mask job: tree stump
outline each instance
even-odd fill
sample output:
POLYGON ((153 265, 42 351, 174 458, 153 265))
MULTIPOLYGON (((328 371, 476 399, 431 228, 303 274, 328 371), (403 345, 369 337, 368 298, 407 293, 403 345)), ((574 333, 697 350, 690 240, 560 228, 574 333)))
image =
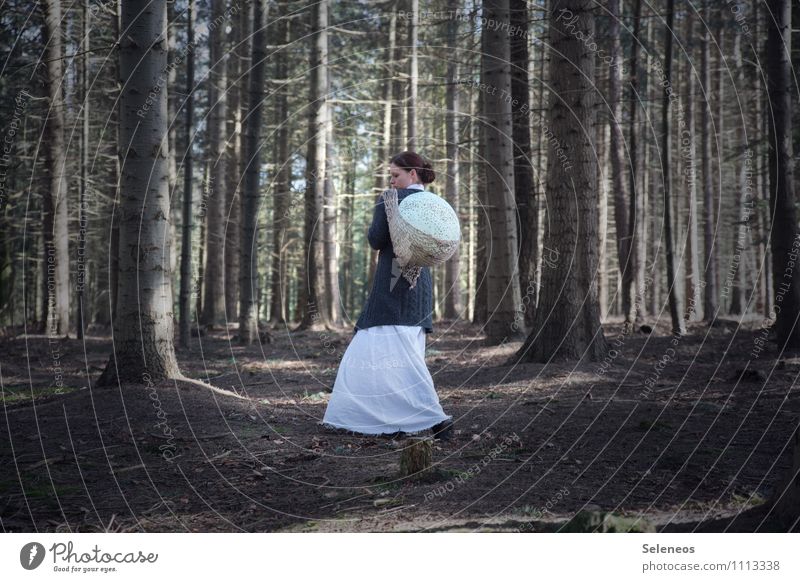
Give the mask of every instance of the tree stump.
POLYGON ((432 466, 432 439, 428 437, 414 437, 406 440, 401 452, 400 467, 400 473, 401 477, 406 477, 414 475, 420 476, 432 466))

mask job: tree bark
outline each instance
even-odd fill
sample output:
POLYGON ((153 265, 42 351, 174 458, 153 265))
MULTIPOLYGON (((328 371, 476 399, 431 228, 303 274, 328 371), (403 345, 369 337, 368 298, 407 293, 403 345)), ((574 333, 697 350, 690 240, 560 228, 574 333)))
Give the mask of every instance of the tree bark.
MULTIPOLYGON (((450 50, 450 55, 447 66, 446 113, 446 141, 447 163, 445 191, 445 197, 458 215, 460 211, 460 193, 459 160, 460 150, 458 142, 459 138, 459 93, 457 85, 459 76, 459 65, 457 58, 458 19, 452 17, 447 24, 447 43, 450 50)), ((462 307, 462 291, 460 279, 460 250, 457 249, 454 255, 445 265, 445 286, 446 294, 444 310, 444 317, 451 320, 461 317, 462 307)), ((450 0, 448 7, 451 12, 458 10, 459 4, 458 0, 450 0)))
POLYGON ((667 0, 667 20, 665 30, 665 58, 662 83, 666 83, 662 99, 662 132, 661 157, 664 210, 664 228, 668 295, 673 334, 685 335, 685 327, 682 314, 683 306, 683 287, 677 281, 674 254, 672 207, 672 126, 671 120, 672 108, 671 96, 674 90, 672 83, 672 58, 674 11, 674 0, 667 0))
POLYGON ((417 140, 417 111, 416 111, 418 96, 418 52, 417 48, 418 40, 419 18, 419 0, 410 0, 410 10, 411 18, 409 19, 408 40, 410 56, 409 61, 409 76, 408 89, 409 93, 407 105, 407 130, 406 149, 412 151, 415 149, 417 140))
POLYGON ((536 208, 538 201, 533 172, 530 130, 530 97, 528 35, 522 33, 528 29, 529 15, 526 0, 511 0, 510 7, 510 39, 512 114, 512 126, 514 165, 514 187, 517 210, 516 214, 518 239, 518 273, 521 297, 519 308, 525 313, 519 323, 521 328, 529 316, 529 312, 535 309, 537 291, 535 281, 537 239, 538 235, 538 215, 536 208))
POLYGON ((714 232, 716 228, 713 189, 711 142, 712 135, 711 126, 711 104, 707 97, 712 94, 710 59, 710 32, 708 28, 711 13, 710 0, 705 0, 704 7, 704 28, 702 32, 701 53, 701 71, 703 78, 703 91, 707 101, 702 106, 701 122, 702 126, 702 148, 701 155, 702 159, 704 220, 704 279, 705 283, 704 306, 704 320, 710 322, 715 319, 719 308, 718 300, 716 252, 714 232))
MULTIPOLYGON (((610 51, 613 61, 609 69, 610 135, 610 148, 612 187, 614 191, 614 215, 616 232, 617 252, 621 281, 621 293, 622 311, 626 322, 632 322, 636 316, 633 311, 635 302, 633 279, 634 274, 630 227, 628 217, 628 207, 629 201, 625 178, 626 168, 624 151, 625 147, 621 124, 623 111, 621 86, 622 80, 622 52, 620 38, 620 0, 608 0, 609 18, 609 35, 611 43, 610 51)), ((631 190, 630 195, 635 197, 635 190, 631 190)), ((633 103, 631 108, 635 110, 637 105, 633 103)))
POLYGON ((90 25, 90 19, 89 0, 84 0, 83 5, 82 51, 81 64, 82 122, 80 175, 81 173, 78 212, 79 231, 78 236, 76 269, 77 339, 83 339, 86 320, 85 313, 84 296, 84 289, 87 283, 87 247, 86 243, 88 223, 87 200, 89 185, 88 175, 89 167, 89 114, 90 110, 89 93, 89 61, 90 41, 89 37, 90 25))
POLYGON ((510 46, 508 41, 509 15, 509 0, 484 0, 483 13, 487 21, 498 23, 496 27, 484 27, 483 34, 486 38, 482 64, 488 90, 483 94, 486 143, 486 194, 488 222, 491 227, 491 243, 487 260, 487 308, 489 312, 485 329, 488 343, 498 343, 520 334, 520 322, 516 316, 521 312, 521 298, 519 285, 516 219, 514 185, 514 152, 512 138, 512 107, 510 61, 510 46))
MULTIPOLYGON (((270 324, 274 326, 285 325, 286 319, 286 279, 285 275, 288 258, 285 253, 288 243, 287 239, 289 222, 291 187, 291 160, 289 150, 289 114, 287 92, 291 89, 287 83, 277 89, 275 113, 277 130, 277 143, 275 164, 276 170, 273 223, 274 241, 271 265, 271 291, 270 324)), ((278 5, 280 11, 276 33, 283 46, 290 46, 290 22, 288 18, 288 2, 282 1, 278 5)), ((287 59, 279 57, 276 61, 276 78, 284 84, 288 74, 287 59)))
POLYGON ((45 200, 45 240, 43 260, 44 270, 46 329, 50 336, 66 336, 69 332, 70 322, 69 299, 69 265, 68 210, 67 205, 68 187, 66 171, 66 149, 64 145, 64 101, 62 93, 63 73, 63 59, 61 23, 62 17, 60 0, 46 0, 44 25, 45 31, 47 67, 47 89, 49 100, 49 108, 45 120, 45 134, 49 187, 45 200))
MULTIPOLYGON (((394 46, 391 62, 392 115, 391 148, 390 157, 396 154, 404 149, 406 142, 404 131, 405 126, 403 122, 404 102, 404 83, 401 78, 403 65, 402 52, 403 48, 398 41, 394 46)), ((395 39, 402 39, 402 24, 406 19, 395 19, 395 39)), ((389 7, 393 11, 398 7, 405 9, 407 0, 399 0, 389 7)), ((377 260, 377 255, 375 255, 375 263, 377 260)))
POLYGON ((120 40, 120 70, 124 83, 121 97, 120 152, 122 157, 119 259, 119 302, 114 323, 114 351, 97 384, 108 385, 118 382, 145 383, 161 379, 181 377, 174 351, 169 239, 169 211, 168 112, 166 91, 153 91, 153 83, 167 66, 167 25, 166 4, 147 0, 122 0, 122 30, 128 31, 120 40))
POLYGON ((686 48, 689 66, 686 67, 686 84, 688 96, 686 100, 686 129, 681 132, 680 149, 684 163, 684 170, 683 174, 687 188, 688 211, 689 273, 686 282, 686 295, 690 298, 693 308, 689 315, 691 320, 702 320, 702 290, 700 266, 699 230, 697 188, 696 153, 696 129, 694 104, 696 90, 695 67, 690 65, 694 62, 694 19, 692 14, 685 19, 686 35, 686 48))
POLYGON ((800 242, 800 233, 798 233, 796 203, 794 188, 792 129, 792 96, 793 78, 791 58, 791 3, 787 0, 768 0, 768 25, 766 51, 769 109, 769 157, 770 213, 773 218, 771 232, 771 242, 776 314, 775 329, 777 333, 778 352, 800 349, 800 326, 797 321, 800 314, 800 269, 794 266, 800 242))
MULTIPOLYGON (((337 325, 341 324, 340 305, 341 299, 339 281, 339 258, 337 242, 337 214, 338 200, 334 180, 335 164, 339 164, 334 149, 333 126, 333 107, 326 107, 325 135, 326 166, 324 182, 324 199, 323 210, 325 277, 325 295, 330 325, 337 325)), ((329 83, 325 90, 326 96, 329 92, 329 83)))
MULTIPOLYGON (((192 250, 193 210, 193 171, 194 165, 192 136, 194 129, 194 50, 190 50, 186 56, 186 76, 185 119, 184 136, 186 149, 184 155, 184 183, 182 213, 182 241, 180 267, 180 286, 179 299, 180 321, 180 347, 189 348, 191 323, 192 265, 191 249, 192 250)), ((188 0, 187 7, 187 46, 194 47, 194 10, 195 0, 188 0)))
MULTIPOLYGON (((767 148, 764 145, 766 124, 764 115, 762 81, 760 67, 754 67, 756 74, 752 74, 752 86, 751 90, 754 97, 754 106, 751 110, 752 114, 751 126, 753 133, 752 141, 757 144, 754 148, 753 163, 754 167, 753 180, 755 190, 756 206, 757 257, 756 266, 759 273, 759 281, 761 301, 760 312, 766 319, 771 317, 773 294, 772 290, 771 263, 769 249, 769 219, 764 203, 768 204, 768 185, 765 176, 766 171, 765 162, 767 148)), ((751 12, 753 16, 753 36, 757 39, 761 39, 761 13, 759 0, 753 0, 751 12)))
MULTIPOLYGON (((225 256, 226 202, 227 164, 225 131, 227 116, 226 71, 228 59, 224 44, 224 23, 211 28, 210 34, 209 97, 208 130, 208 148, 211 167, 208 194, 206 220, 206 238, 205 290, 201 323, 208 326, 221 326, 226 324, 225 298, 225 256)), ((212 24, 223 21, 224 0, 211 0, 211 12, 212 24)))
POLYGON ((250 63, 248 113, 245 119, 245 180, 241 211, 242 225, 241 231, 239 285, 239 343, 246 345, 258 338, 258 321, 256 288, 258 284, 257 252, 257 214, 260 198, 260 176, 261 156, 259 141, 263 107, 266 60, 266 28, 267 6, 266 0, 256 0, 253 5, 253 28, 252 59, 250 63))
POLYGON ((310 59, 310 80, 308 146, 306 162, 305 220, 306 278, 306 302, 301 328, 306 329, 319 329, 328 327, 330 320, 325 292, 325 272, 323 226, 324 187, 326 171, 326 145, 327 99, 326 90, 328 85, 327 52, 328 4, 327 0, 321 0, 312 6, 311 17, 312 32, 309 37, 312 44, 310 59))
MULTIPOLYGON (((228 105, 227 128, 224 133, 229 144, 226 152, 228 169, 225 186, 226 193, 225 248, 225 298, 226 320, 234 321, 238 318, 239 282, 239 268, 241 231, 240 227, 241 213, 240 186, 243 178, 240 172, 242 165, 242 135, 243 95, 247 87, 246 82, 248 73, 244 50, 247 45, 243 40, 252 32, 241 26, 241 20, 231 26, 229 40, 230 49, 227 75, 228 79, 228 105)), ((249 23, 249 19, 244 22, 249 23)))
POLYGON ((628 232, 631 237, 629 267, 632 271, 632 279, 635 283, 632 300, 633 301, 632 314, 634 321, 638 322, 642 320, 647 312, 645 299, 646 285, 645 273, 647 240, 647 207, 645 203, 647 184, 645 177, 646 167, 643 163, 644 154, 641 150, 647 147, 639 139, 640 128, 638 121, 639 107, 646 111, 648 100, 639 94, 639 63, 642 4, 642 0, 636 0, 634 7, 633 37, 631 50, 630 95, 630 108, 629 149, 630 156, 628 232))
MULTIPOLYGON (((736 224, 734 230, 734 260, 738 257, 737 271, 731 292, 731 302, 729 312, 733 314, 745 314, 748 306, 747 291, 747 273, 746 258, 752 246, 750 236, 750 227, 754 206, 754 190, 752 185, 753 167, 754 160, 745 133, 747 116, 743 110, 734 120, 736 127, 736 159, 738 199, 736 224)), ((741 29, 737 26, 734 43, 736 74, 736 93, 740 102, 747 93, 743 59, 742 35, 741 29)))
POLYGON ((594 90, 594 53, 577 37, 590 38, 595 32, 593 0, 553 0, 549 14, 550 78, 552 90, 547 126, 541 128, 549 144, 546 196, 549 227, 545 234, 544 248, 550 249, 552 264, 542 268, 542 287, 533 330, 513 359, 521 358, 529 361, 548 362, 554 359, 603 359, 608 349, 601 325, 597 286, 598 250, 597 213, 598 203, 596 159, 594 149, 595 97, 594 90))

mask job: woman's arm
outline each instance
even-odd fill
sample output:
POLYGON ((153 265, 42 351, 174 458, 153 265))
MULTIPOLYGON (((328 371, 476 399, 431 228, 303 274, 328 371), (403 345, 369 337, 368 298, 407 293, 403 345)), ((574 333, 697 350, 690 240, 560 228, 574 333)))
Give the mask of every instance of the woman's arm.
POLYGON ((368 240, 371 247, 376 250, 382 250, 391 244, 391 240, 390 235, 387 217, 386 216, 385 207, 382 195, 379 195, 374 209, 373 219, 368 232, 368 240))

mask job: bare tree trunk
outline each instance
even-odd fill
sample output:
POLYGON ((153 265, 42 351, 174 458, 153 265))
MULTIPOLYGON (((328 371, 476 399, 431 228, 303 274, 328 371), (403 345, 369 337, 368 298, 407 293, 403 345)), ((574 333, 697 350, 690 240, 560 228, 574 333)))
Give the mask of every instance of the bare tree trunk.
MULTIPOLYGON (((704 206, 704 259, 705 263, 704 274, 705 287, 704 304, 704 320, 710 322, 715 319, 719 308, 718 300, 717 279, 716 249, 714 243, 714 232, 716 228, 714 206, 711 143, 712 134, 711 129, 711 104, 708 99, 702 108, 702 149, 701 154, 702 162, 704 206)), ((711 84, 710 55, 710 33, 708 29, 708 25, 704 25, 701 47, 701 70, 703 78, 704 95, 710 95, 713 90, 711 84)), ((710 0, 705 0, 704 7, 704 21, 709 22, 711 13, 710 0)))
POLYGON ((326 90, 328 85, 327 52, 328 4, 327 0, 321 0, 312 6, 311 19, 312 32, 310 38, 312 44, 310 62, 311 69, 308 144, 306 168, 305 229, 306 269, 306 306, 301 327, 305 329, 328 327, 330 319, 328 312, 325 285, 325 272, 323 234, 321 224, 323 216, 324 186, 326 171, 326 145, 327 99, 326 90))
MULTIPOLYGON (((536 300, 535 269, 535 250, 537 245, 538 225, 533 221, 539 221, 535 208, 538 203, 531 157, 530 118, 530 86, 528 72, 529 63, 528 38, 522 31, 527 31, 529 18, 526 0, 510 0, 510 18, 511 30, 520 32, 510 33, 512 120, 514 182, 515 190, 518 243, 518 266, 521 303, 517 308, 523 310, 526 315, 535 308, 536 300)), ((523 318, 519 323, 521 328, 524 323, 523 318)))
MULTIPOLYGON (((761 75, 757 74, 752 76, 752 89, 755 105, 752 110, 753 118, 750 126, 753 130, 753 140, 756 144, 753 158, 754 166, 754 184, 756 201, 756 227, 758 244, 757 249, 758 257, 757 264, 760 274, 759 281, 762 300, 760 313, 766 318, 771 317, 773 294, 772 289, 771 266, 769 243, 769 232, 767 211, 763 207, 761 203, 769 199, 768 185, 765 176, 766 169, 764 162, 766 148, 762 145, 765 140, 765 128, 767 124, 764 115, 762 81, 761 75)), ((753 0, 752 6, 754 38, 761 39, 760 0, 753 0)))
MULTIPOLYGON (((599 192, 598 223, 599 244, 598 275, 599 280, 598 293, 600 308, 600 316, 601 322, 606 320, 609 310, 613 311, 608 304, 609 286, 607 241, 608 237, 608 219, 609 177, 605 169, 611 167, 609 146, 611 129, 610 125, 603 124, 596 126, 598 159, 602 160, 602 164, 598 164, 598 188, 599 192)), ((615 295, 620 296, 618 290, 615 295)))
MULTIPOLYGON (((240 186, 242 177, 239 172, 242 167, 242 135, 243 95, 246 89, 247 69, 244 54, 246 43, 242 41, 252 32, 243 28, 239 22, 230 27, 230 53, 227 78, 229 79, 227 128, 225 132, 229 145, 226 152, 228 173, 225 185, 226 200, 225 213, 225 298, 226 320, 233 321, 238 320, 239 280, 239 267, 241 231, 240 227, 241 213, 240 186)), ((250 24, 248 18, 244 24, 250 24)))
MULTIPOLYGON (((191 253, 192 247, 193 213, 192 193, 193 181, 193 149, 192 136, 194 129, 194 51, 192 47, 186 56, 186 84, 184 137, 186 150, 184 156, 184 184, 182 214, 182 246, 181 250, 179 303, 180 317, 180 347, 189 348, 191 325, 192 261, 191 253)), ((188 0, 187 7, 187 46, 194 47, 194 10, 195 0, 188 0)))
MULTIPOLYGON (((487 169, 487 164, 483 156, 474 156, 473 165, 477 167, 475 171, 475 183, 474 187, 477 218, 475 232, 475 253, 474 280, 475 284, 474 303, 472 322, 478 325, 485 325, 489 318, 488 301, 488 283, 487 278, 489 245, 487 239, 489 229, 487 227, 487 183, 486 179, 487 169)), ((486 127, 484 120, 480 119, 480 123, 472 123, 477 133, 478 152, 487 152, 486 127)), ((477 99, 477 111, 484 111, 484 93, 479 91, 477 99)), ((481 71, 481 84, 485 84, 485 73, 481 71)))
MULTIPOLYGON (((536 195, 531 214, 530 222, 534 232, 531 236, 534 250, 532 258, 533 268, 532 276, 535 293, 535 301, 531 305, 538 305, 541 286, 541 259, 542 221, 546 213, 541 207, 541 199, 544 189, 545 181, 542 177, 546 174, 544 155, 546 148, 544 134, 541 129, 536 132, 537 139, 536 169, 534 176, 536 195)), ((539 92, 537 118, 543 119, 547 108, 549 92, 547 86, 547 43, 543 42, 539 44, 539 92)), ((525 313, 525 323, 528 328, 532 328, 535 320, 535 309, 527 309, 525 313)), ((543 19, 541 26, 541 32, 542 38, 546 38, 548 33, 547 19, 543 19)), ((547 14, 548 0, 541 0, 541 9, 543 14, 547 14)))
MULTIPOLYGON (((747 119, 745 112, 741 111, 734 121, 736 125, 736 150, 737 188, 739 197, 737 206, 738 214, 734 232, 734 260, 738 258, 737 271, 731 294, 730 314, 745 314, 747 310, 747 274, 746 259, 749 250, 752 246, 749 234, 754 202, 752 180, 748 180, 748 175, 752 176, 753 157, 745 133, 745 123, 747 119)), ((734 46, 736 73, 736 92, 741 100, 746 93, 746 87, 742 49, 742 38, 741 29, 737 26, 735 35, 734 46)))
MULTIPOLYGON (((346 163, 347 167, 345 172, 343 189, 345 196, 343 215, 343 224, 348 225, 353 224, 355 212, 356 181, 357 171, 357 136, 351 132, 346 163)), ((344 287, 342 292, 344 309, 345 313, 351 313, 355 306, 354 294, 355 286, 354 281, 358 272, 356 268, 354 246, 354 228, 345 228, 343 271, 343 279, 344 287)))
POLYGON ((45 127, 49 188, 45 201, 45 240, 43 260, 45 277, 45 306, 47 332, 53 336, 65 336, 69 334, 70 321, 69 298, 69 256, 66 160, 66 149, 64 145, 64 102, 62 93, 63 73, 63 60, 61 23, 62 17, 60 0, 47 0, 45 6, 45 27, 47 70, 47 88, 50 106, 45 119, 45 127))
MULTIPOLYGON (((468 267, 467 282, 467 308, 469 321, 475 323, 475 314, 477 290, 476 270, 478 237, 477 229, 478 220, 476 211, 478 206, 479 177, 482 173, 477 166, 474 144, 469 146, 468 171, 469 199, 468 208, 468 256, 467 263, 468 267)), ((476 134, 481 137, 484 132, 474 129, 481 124, 476 123, 476 107, 477 97, 468 95, 469 107, 469 115, 467 119, 470 142, 475 141, 476 134)), ((477 137, 478 146, 482 145, 482 138, 477 137)))
POLYGON ((543 127, 549 144, 546 202, 549 227, 545 234, 545 247, 555 252, 551 265, 542 269, 542 287, 533 330, 514 358, 543 362, 553 359, 603 359, 608 349, 601 325, 596 276, 598 257, 597 209, 598 205, 596 160, 594 150, 595 97, 594 92, 594 53, 577 37, 590 38, 595 32, 593 0, 553 0, 550 12, 550 83, 552 90, 547 126, 543 127))
POLYGON ((630 95, 630 108, 629 149, 630 155, 628 232, 631 237, 629 266, 635 286, 632 299, 633 303, 632 311, 633 321, 640 322, 647 311, 645 300, 645 280, 647 233, 647 207, 645 203, 647 188, 647 181, 644 176, 646 166, 643 162, 643 153, 639 138, 639 124, 637 120, 640 106, 644 109, 648 101, 639 94, 639 62, 641 28, 642 0, 636 0, 634 7, 634 28, 631 52, 630 95))
MULTIPOLYGON (((226 79, 227 55, 224 45, 224 25, 217 25, 211 29, 210 39, 208 141, 211 167, 206 219, 206 238, 205 293, 201 323, 210 326, 220 326, 226 324, 225 297, 225 252, 226 202, 227 164, 225 130, 227 115, 226 79)), ((212 12, 212 24, 223 20, 224 0, 211 0, 212 12)))
MULTIPOLYGON (((688 96, 686 100, 686 110, 687 128, 681 132, 680 147, 685 166, 683 174, 687 183, 688 204, 689 276, 687 280, 687 296, 691 298, 692 310, 690 314, 690 320, 702 320, 702 290, 699 258, 700 252, 699 241, 696 155, 697 151, 696 144, 695 102, 696 84, 695 78, 696 72, 694 66, 686 66, 686 72, 687 80, 686 84, 688 96)), ((694 63, 694 20, 691 16, 685 19, 686 33, 686 51, 688 52, 689 64, 694 63)))
MULTIPOLYGON (((406 143, 403 120, 405 79, 402 79, 402 49, 396 42, 391 59, 391 74, 392 114, 391 149, 390 156, 398 153, 403 150, 406 143)), ((402 39, 401 24, 405 19, 395 19, 395 39, 402 39)), ((404 8, 407 0, 399 0, 390 7, 393 11, 399 6, 404 8)))
POLYGON ((674 252, 672 206, 672 142, 671 103, 670 94, 674 89, 672 83, 672 54, 674 11, 674 0, 667 0, 667 20, 665 30, 665 61, 663 73, 663 81, 666 85, 662 99, 662 132, 661 157, 664 209, 664 227, 668 295, 673 334, 685 335, 685 327, 682 314, 683 306, 683 287, 677 282, 674 252))
MULTIPOLYGON (((458 53, 457 49, 458 27, 459 19, 451 18, 447 24, 447 44, 451 51, 447 65, 446 114, 446 141, 447 161, 445 197, 458 215, 460 211, 460 193, 459 160, 460 150, 458 142, 459 138, 459 92, 457 86, 459 75, 458 53)), ((462 310, 462 292, 460 278, 460 253, 458 249, 445 266, 445 284, 446 296, 444 310, 444 317, 451 320, 460 318, 462 310)), ((450 0, 448 7, 451 12, 455 13, 458 9, 459 4, 458 0, 450 0)))
POLYGON ((89 166, 89 83, 88 79, 90 42, 89 38, 90 22, 89 0, 84 0, 83 5, 82 51, 81 64, 82 106, 82 119, 80 181, 80 187, 78 216, 79 226, 76 267, 77 339, 84 339, 84 328, 86 321, 84 299, 84 289, 87 279, 87 248, 86 244, 88 215, 87 210, 87 194, 89 186, 88 174, 89 166))
POLYGON ((242 220, 240 254, 239 343, 246 345, 258 338, 258 321, 256 288, 258 283, 257 252, 257 214, 260 197, 260 176, 261 156, 259 142, 264 96, 265 71, 267 55, 266 50, 266 29, 267 7, 266 0, 256 0, 253 5, 253 28, 252 59, 250 63, 248 113, 245 119, 244 133, 246 137, 245 158, 246 168, 241 213, 242 220))
MULTIPOLYGON (((116 319, 119 287, 119 234, 119 206, 121 202, 122 174, 122 162, 118 150, 114 161, 115 183, 115 194, 112 202, 111 237, 109 256, 110 322, 116 319)), ((122 142, 120 128, 122 115, 120 103, 121 99, 122 87, 121 63, 116 58, 117 88, 118 101, 114 111, 115 145, 119 151, 119 146, 122 142)), ((116 2, 115 39, 119 40, 121 34, 122 18, 121 2, 116 2)))
POLYGON ((418 40, 419 18, 419 0, 410 0, 411 5, 408 35, 408 40, 410 55, 408 88, 409 92, 407 107, 407 130, 406 149, 413 151, 416 147, 417 143, 417 111, 416 111, 418 95, 418 52, 417 48, 418 40))
POLYGON ((516 320, 521 301, 518 272, 517 245, 514 187, 514 154, 512 136, 510 49, 507 30, 509 26, 509 0, 483 0, 483 14, 488 21, 498 23, 497 28, 486 27, 483 32, 486 39, 482 62, 487 86, 493 88, 483 94, 486 142, 486 193, 488 220, 491 227, 491 255, 488 259, 487 287, 489 318, 486 324, 487 342, 496 343, 519 334, 519 324, 516 320))
MULTIPOLYGON (((792 131, 792 97, 793 77, 791 59, 791 6, 789 0, 769 0, 768 5, 769 14, 766 50, 769 108, 769 154, 770 212, 772 217, 771 240, 774 284, 777 301, 775 307, 777 314, 775 325, 779 355, 784 349, 795 350, 800 347, 800 326, 797 321, 800 314, 800 269, 792 269, 800 242, 796 217, 797 213, 794 186, 792 131)), ((795 482, 794 502, 800 501, 800 490, 795 482)))
MULTIPOLYGON (((628 208, 629 201, 625 178, 626 168, 624 150, 624 140, 621 123, 622 119, 622 52, 620 38, 620 0, 608 0, 609 18, 609 34, 611 42, 611 57, 613 61, 609 68, 609 96, 611 121, 610 126, 610 151, 612 187, 614 191, 614 212, 618 258, 621 281, 621 291, 622 311, 626 322, 632 322, 635 317, 634 311, 633 258, 631 252, 631 233, 629 229, 628 208)), ((629 194, 635 197, 635 189, 629 194)), ((636 109, 635 102, 631 108, 636 109)))
MULTIPOLYGON (((176 153, 176 135, 178 127, 177 116, 177 92, 173 90, 177 85, 177 67, 173 65, 168 67, 166 86, 168 94, 168 124, 169 158, 169 184, 170 200, 177 197, 177 185, 178 181, 176 153)), ((177 224, 179 216, 178 205, 170 203, 170 272, 175 272, 178 266, 177 247, 177 224)), ((176 28, 176 11, 175 2, 167 2, 168 34, 168 63, 178 51, 176 28)))
MULTIPOLYGON (((327 309, 330 324, 337 325, 341 324, 340 305, 341 299, 339 283, 339 261, 337 243, 337 197, 334 180, 335 165, 339 163, 334 150, 333 125, 333 107, 326 107, 325 135, 326 166, 324 182, 324 198, 323 211, 325 278, 327 309)), ((326 97, 329 92, 329 86, 325 89, 326 97)))
MULTIPOLYGON (((284 325, 286 321, 286 299, 285 274, 288 257, 284 256, 287 240, 289 216, 291 161, 289 150, 289 114, 287 93, 290 89, 288 82, 277 90, 275 111, 278 130, 275 165, 276 170, 273 223, 274 241, 271 268, 271 292, 270 323, 275 326, 284 325)), ((288 46, 290 41, 290 26, 288 16, 288 2, 283 1, 278 4, 280 10, 277 33, 279 40, 284 46, 288 46)), ((276 76, 280 82, 284 83, 288 74, 287 60, 279 57, 276 61, 276 76)))
POLYGON ((119 302, 114 333, 114 351, 97 384, 106 386, 118 382, 143 383, 160 379, 181 377, 174 351, 171 281, 169 266, 169 175, 167 121, 167 96, 165 91, 151 92, 153 82, 167 66, 167 30, 166 3, 154 3, 147 0, 124 0, 122 6, 122 29, 128 32, 120 41, 121 78, 126 80, 121 97, 121 111, 122 195, 120 225, 120 249, 119 302))
MULTIPOLYGON (((784 349, 796 350, 800 345, 800 326, 796 324, 800 311, 800 284, 796 268, 790 271, 791 252, 797 253, 798 235, 795 206, 793 165, 792 122, 793 69, 791 59, 792 6, 789 0, 768 0, 768 6, 766 55, 770 117, 769 130, 769 162, 770 208, 773 219, 771 238, 774 283, 776 295, 776 311, 781 303, 775 323, 777 333, 779 358, 784 349)), ((796 526, 800 516, 800 428, 796 428, 792 439, 791 469, 770 500, 771 509, 784 524, 796 526)))

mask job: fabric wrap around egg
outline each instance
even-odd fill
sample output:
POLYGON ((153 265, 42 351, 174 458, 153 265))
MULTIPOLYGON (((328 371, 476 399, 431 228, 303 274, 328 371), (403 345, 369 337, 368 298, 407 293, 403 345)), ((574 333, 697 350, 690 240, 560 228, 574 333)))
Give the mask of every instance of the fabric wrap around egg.
POLYGON ((399 203, 396 189, 390 189, 382 193, 394 252, 398 263, 402 270, 402 275, 414 288, 422 267, 431 267, 447 261, 457 250, 461 236, 459 220, 455 211, 448 202, 436 194, 425 191, 415 192, 407 196, 399 203))

